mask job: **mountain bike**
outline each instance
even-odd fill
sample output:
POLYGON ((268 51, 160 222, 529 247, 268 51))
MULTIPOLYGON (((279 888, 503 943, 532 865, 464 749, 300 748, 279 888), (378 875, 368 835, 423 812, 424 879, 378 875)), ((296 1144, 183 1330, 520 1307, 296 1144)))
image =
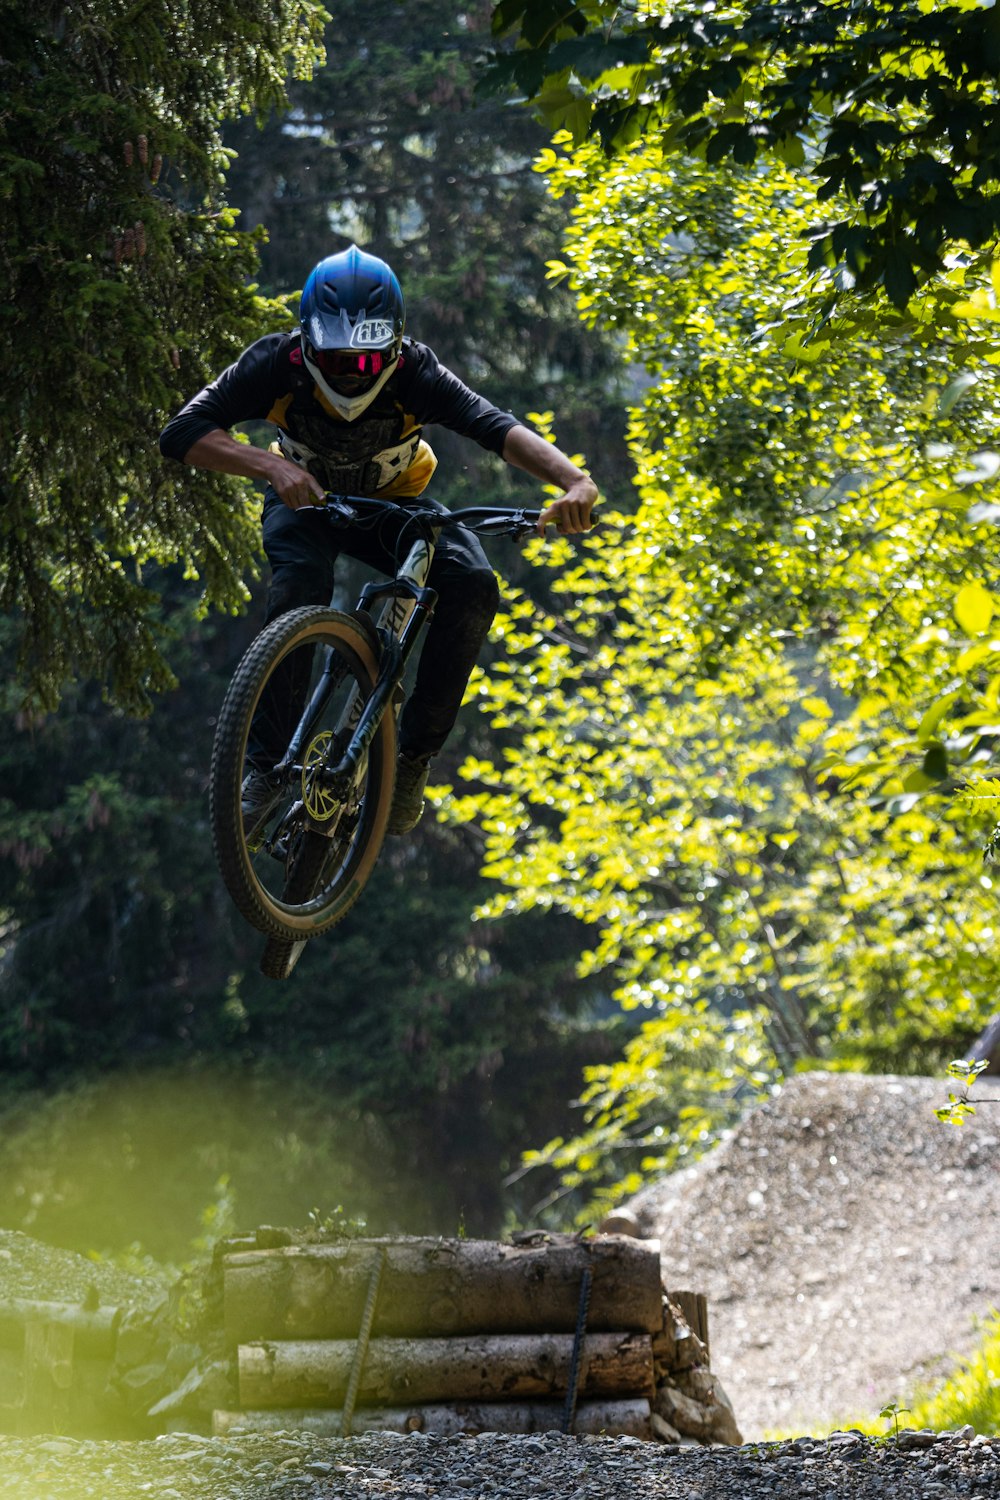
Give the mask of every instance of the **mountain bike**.
POLYGON ((326 495, 324 511, 337 527, 375 526, 391 515, 401 519, 395 576, 364 585, 353 612, 322 605, 298 608, 278 617, 255 639, 236 669, 217 723, 212 759, 210 800, 213 843, 222 877, 242 917, 267 936, 260 969, 271 979, 289 976, 307 941, 328 931, 350 911, 371 875, 385 837, 394 789, 396 762, 396 721, 406 666, 432 614, 437 594, 426 584, 440 530, 461 524, 483 536, 524 537, 535 532, 541 511, 478 506, 446 512, 381 499, 326 495), (275 804, 264 823, 246 838, 241 808, 241 790, 254 714, 267 713, 272 699, 304 705, 272 773, 278 788, 275 804))

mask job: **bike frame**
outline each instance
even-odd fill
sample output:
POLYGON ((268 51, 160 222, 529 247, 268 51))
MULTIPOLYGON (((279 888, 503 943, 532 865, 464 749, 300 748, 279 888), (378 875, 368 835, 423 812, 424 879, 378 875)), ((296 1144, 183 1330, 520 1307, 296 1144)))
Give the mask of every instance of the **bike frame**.
MULTIPOLYGON (((352 523, 362 514, 402 513, 417 533, 394 577, 382 582, 370 582, 362 589, 354 613, 372 618, 372 607, 382 600, 386 601, 374 625, 379 640, 379 670, 372 693, 365 701, 355 688, 341 716, 337 731, 351 736, 336 766, 326 766, 318 774, 333 798, 344 799, 358 776, 384 713, 403 678, 410 657, 432 615, 438 595, 427 583, 440 530, 449 525, 495 522, 495 529, 516 537, 534 530, 540 513, 478 506, 454 512, 408 509, 380 499, 331 496, 326 506, 332 518, 352 523)), ((277 770, 287 774, 302 773, 301 754, 335 686, 333 675, 334 653, 329 647, 323 670, 277 770)), ((332 837, 339 819, 319 820, 308 815, 314 830, 332 837)))

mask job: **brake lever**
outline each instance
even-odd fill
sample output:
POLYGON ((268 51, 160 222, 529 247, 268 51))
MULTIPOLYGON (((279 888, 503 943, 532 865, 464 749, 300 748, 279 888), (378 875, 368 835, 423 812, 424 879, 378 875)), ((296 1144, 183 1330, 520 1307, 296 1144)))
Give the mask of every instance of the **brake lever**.
POLYGON ((325 511, 333 519, 348 525, 357 519, 357 511, 346 503, 342 497, 335 495, 327 495, 325 502, 325 511))
POLYGON ((534 529, 533 523, 528 523, 522 518, 507 515, 487 518, 475 525, 476 534, 488 536, 501 536, 506 535, 516 538, 525 534, 529 530, 534 529))

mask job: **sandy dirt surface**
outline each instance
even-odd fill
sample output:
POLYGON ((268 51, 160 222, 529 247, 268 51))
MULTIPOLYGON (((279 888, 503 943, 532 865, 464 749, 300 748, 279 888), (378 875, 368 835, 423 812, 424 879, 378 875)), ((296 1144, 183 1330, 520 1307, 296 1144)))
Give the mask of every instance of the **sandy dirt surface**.
MULTIPOLYGON (((653 1183, 629 1203, 645 1235, 661 1239, 666 1286, 704 1292, 708 1296, 712 1367, 727 1391, 745 1440, 776 1431, 820 1432, 905 1398, 917 1383, 937 1380, 977 1343, 977 1327, 1000 1303, 1000 1104, 981 1103, 972 1119, 960 1128, 939 1123, 932 1110, 947 1101, 948 1085, 939 1079, 812 1073, 795 1076, 728 1139, 695 1166, 653 1183)), ((979 1080, 975 1093, 984 1099, 1000 1097, 1000 1080, 979 1080)))

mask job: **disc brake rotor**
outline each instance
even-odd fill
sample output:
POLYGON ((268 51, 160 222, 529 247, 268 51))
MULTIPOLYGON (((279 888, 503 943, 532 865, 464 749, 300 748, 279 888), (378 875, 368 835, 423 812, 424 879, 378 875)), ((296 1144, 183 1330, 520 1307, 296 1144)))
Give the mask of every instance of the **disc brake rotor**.
POLYGON ((324 783, 322 773, 326 769, 333 731, 325 730, 315 736, 306 751, 303 763, 302 778, 302 793, 303 803, 309 816, 317 822, 328 821, 343 805, 324 783))

